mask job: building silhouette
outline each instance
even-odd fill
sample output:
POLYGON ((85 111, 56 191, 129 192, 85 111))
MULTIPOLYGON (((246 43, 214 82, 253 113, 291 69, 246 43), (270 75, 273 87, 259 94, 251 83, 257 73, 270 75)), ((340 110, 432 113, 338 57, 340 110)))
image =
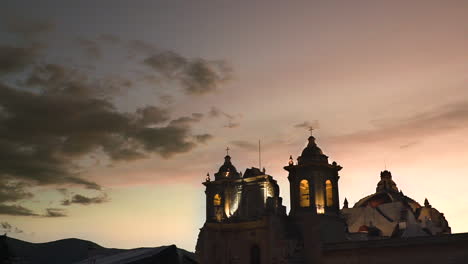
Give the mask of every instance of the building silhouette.
POLYGON ((315 137, 309 136, 307 145, 295 163, 291 155, 288 165, 283 168, 288 172, 291 207, 288 215, 279 195, 279 186, 271 175, 266 174, 265 169, 254 168, 246 169, 244 175, 235 168, 229 155, 224 158, 224 162, 211 181, 209 173, 204 184, 206 188, 206 221, 199 233, 196 249, 197 258, 201 264, 231 264, 339 263, 468 263, 468 234, 450 235, 451 230, 443 214, 429 204, 427 198, 423 206, 399 191, 389 171, 383 171, 375 193, 361 199, 351 209, 346 198, 342 210, 339 203, 339 173, 342 167, 335 162, 329 162, 328 158, 317 145, 315 137))

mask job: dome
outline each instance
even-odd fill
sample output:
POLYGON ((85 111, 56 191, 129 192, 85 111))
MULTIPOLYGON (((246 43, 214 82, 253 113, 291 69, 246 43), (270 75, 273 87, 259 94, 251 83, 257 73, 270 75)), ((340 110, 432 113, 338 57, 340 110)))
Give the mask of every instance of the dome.
POLYGON ((395 202, 401 202, 404 204, 409 206, 413 211, 421 207, 421 205, 409 197, 404 195, 401 191, 399 193, 396 183, 392 179, 391 171, 385 170, 380 173, 381 179, 377 185, 376 193, 370 195, 363 198, 356 203, 353 207, 365 207, 369 206, 375 208, 382 204, 390 203, 395 202))
POLYGON ((369 206, 370 207, 375 208, 383 204, 395 202, 401 202, 407 205, 412 208, 411 209, 415 210, 422 207, 419 203, 415 201, 411 198, 404 195, 400 193, 382 192, 377 192, 377 193, 367 196, 358 201, 353 207, 365 207, 369 206))
POLYGON ((224 164, 220 167, 217 173, 215 173, 215 179, 230 178, 240 178, 240 176, 235 167, 231 162, 231 157, 228 155, 224 157, 225 161, 224 164))
POLYGON ((246 168, 245 174, 244 172, 243 178, 249 178, 258 176, 265 175, 265 173, 263 173, 260 169, 252 167, 253 168, 247 169, 246 168))
POLYGON ((317 162, 324 163, 328 164, 328 158, 327 156, 323 154, 322 150, 318 147, 313 136, 308 137, 308 145, 304 149, 300 157, 298 157, 298 164, 302 164, 310 162, 317 162))

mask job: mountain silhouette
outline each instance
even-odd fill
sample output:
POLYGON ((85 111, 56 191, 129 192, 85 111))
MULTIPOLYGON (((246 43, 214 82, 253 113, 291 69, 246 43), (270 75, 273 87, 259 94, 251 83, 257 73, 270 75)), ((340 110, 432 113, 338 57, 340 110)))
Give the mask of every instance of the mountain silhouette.
POLYGON ((196 263, 194 254, 185 250, 177 248, 175 245, 145 248, 125 249, 105 248, 93 242, 74 238, 60 240, 44 243, 32 243, 0 235, 0 263, 51 264, 86 264, 90 263, 99 264, 110 264, 114 263, 131 264, 155 263, 156 264, 191 264, 196 263))

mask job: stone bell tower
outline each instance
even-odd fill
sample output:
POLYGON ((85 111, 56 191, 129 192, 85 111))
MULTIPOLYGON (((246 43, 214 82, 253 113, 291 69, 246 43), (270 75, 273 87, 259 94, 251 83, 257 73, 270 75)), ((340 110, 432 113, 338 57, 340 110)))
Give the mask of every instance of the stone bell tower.
POLYGON ((246 169, 243 175, 233 166, 230 155, 226 155, 212 182, 208 174, 204 183, 206 196, 206 221, 200 231, 197 242, 196 253, 200 264, 241 264, 246 263, 261 264, 284 263, 293 253, 288 246, 298 244, 298 239, 288 235, 286 208, 282 204, 282 199, 279 194, 279 186, 272 176, 267 174, 265 169, 253 168, 246 169))
POLYGON ((209 181, 209 174, 206 182, 202 183, 206 186, 206 222, 220 222, 230 217, 237 212, 242 186, 235 181, 240 179, 241 175, 231 162, 231 157, 227 154, 224 159, 224 163, 215 174, 215 181, 209 181))
POLYGON ((320 235, 322 241, 338 241, 344 239, 345 224, 340 214, 339 205, 339 194, 338 181, 340 177, 338 173, 342 168, 335 162, 329 163, 328 158, 317 145, 315 137, 311 135, 308 139, 308 144, 299 157, 296 165, 291 156, 288 166, 283 168, 289 172, 288 178, 290 185, 290 195, 291 207, 290 216, 298 222, 303 224, 305 218, 310 218, 313 214, 320 227, 320 235))

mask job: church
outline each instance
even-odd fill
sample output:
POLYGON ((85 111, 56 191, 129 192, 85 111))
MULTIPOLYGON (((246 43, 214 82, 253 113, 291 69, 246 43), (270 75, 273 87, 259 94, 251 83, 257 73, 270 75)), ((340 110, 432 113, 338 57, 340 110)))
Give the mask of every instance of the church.
POLYGON ((309 136, 307 145, 295 162, 291 155, 288 163, 284 168, 288 173, 290 192, 290 209, 289 214, 282 202, 279 186, 273 177, 259 168, 247 168, 244 173, 236 169, 230 156, 226 155, 222 164, 212 180, 208 174, 204 183, 206 196, 206 222, 200 230, 196 247, 196 254, 200 264, 281 264, 346 263, 353 264, 376 263, 468 263, 468 233, 460 234, 451 234, 451 229, 443 213, 432 207, 427 198, 422 205, 404 194, 396 185, 389 170, 382 171, 375 192, 359 200, 354 206, 350 207, 346 199, 340 209, 339 196, 339 173, 342 168, 337 162, 331 162, 316 143, 315 137, 309 136))

